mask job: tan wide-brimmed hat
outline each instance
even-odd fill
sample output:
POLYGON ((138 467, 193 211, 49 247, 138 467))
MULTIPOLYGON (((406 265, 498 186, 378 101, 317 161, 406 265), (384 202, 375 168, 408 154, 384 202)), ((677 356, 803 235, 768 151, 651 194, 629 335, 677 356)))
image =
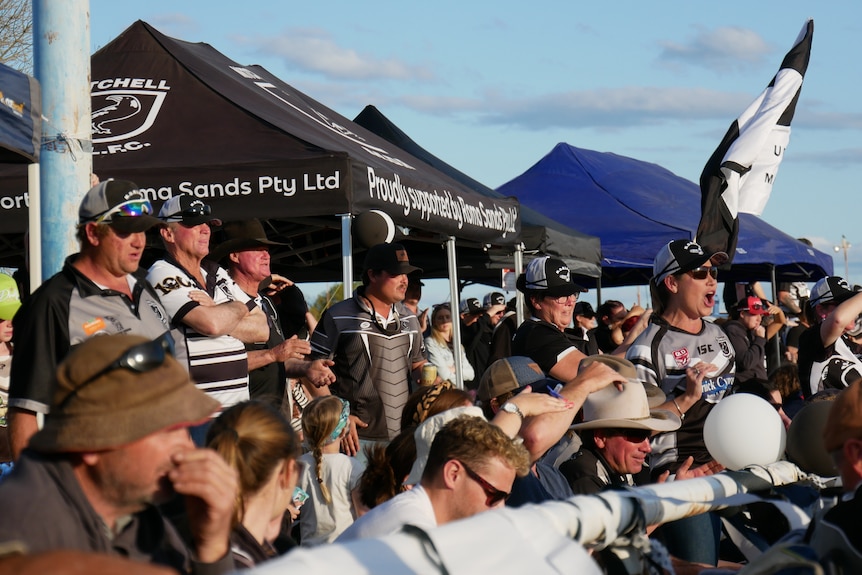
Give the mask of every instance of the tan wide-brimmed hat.
POLYGON ((651 410, 644 385, 637 381, 628 381, 619 388, 614 384, 589 394, 583 406, 584 422, 572 425, 570 429, 593 429, 616 428, 644 429, 660 432, 671 431, 679 428, 681 424, 680 418, 671 412, 662 410, 651 410))
POLYGON ((55 390, 50 413, 43 428, 31 438, 29 446, 37 451, 58 453, 96 451, 123 446, 163 429, 201 423, 220 408, 220 403, 197 388, 190 379, 186 370, 167 351, 163 339, 152 341, 144 337, 131 335, 94 336, 81 344, 58 366, 54 383, 55 390), (159 346, 164 348, 159 355, 159 346))
POLYGON ((585 357, 580 364, 579 369, 584 369, 594 362, 607 365, 619 373, 630 382, 643 384, 647 396, 650 409, 661 405, 667 401, 666 395, 658 386, 651 384, 645 384, 638 378, 635 366, 629 361, 623 358, 608 354, 602 354, 585 357))

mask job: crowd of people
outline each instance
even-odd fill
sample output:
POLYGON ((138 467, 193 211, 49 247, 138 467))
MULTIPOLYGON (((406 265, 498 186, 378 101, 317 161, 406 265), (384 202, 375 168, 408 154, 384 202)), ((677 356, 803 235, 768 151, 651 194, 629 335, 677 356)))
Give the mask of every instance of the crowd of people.
MULTIPOLYGON (((309 548, 387 535, 409 529, 428 530, 496 508, 552 501, 619 488, 690 479, 722 472, 706 444, 704 425, 714 407, 732 393, 753 393, 776 409, 785 428, 812 403, 833 402, 822 427, 803 431, 814 448, 832 458, 835 482, 848 493, 842 502, 810 487, 778 494, 812 515, 806 532, 759 535, 760 551, 787 538, 807 546, 819 561, 853 573, 862 560, 855 519, 862 464, 862 350, 859 343, 862 292, 837 276, 784 287, 775 305, 749 286, 739 288, 728 319, 714 319, 719 272, 728 254, 707 252, 693 240, 672 240, 655 256, 648 309, 609 300, 594 306, 578 299, 584 291, 563 261, 540 254, 517 279, 528 319, 517 325, 516 302, 500 292, 421 308, 421 273, 400 243, 377 244, 365 252, 361 283, 349 297, 311 318, 298 285, 271 270, 271 241, 259 220, 224 222, 205 202, 183 194, 165 202, 158 213, 134 183, 110 179, 91 188, 80 203, 77 226, 80 251, 31 295, 20 293, 14 278, 0 274, 0 457, 0 572, 71 572, 76 560, 91 573, 160 573, 163 566, 180 572, 216 575, 276 560, 299 546, 309 548), (140 269, 149 234, 165 248, 147 270, 140 269), (785 350, 779 366, 769 363, 770 340, 785 350), (461 332, 461 349, 455 349, 455 325, 461 332)), ((753 556, 739 541, 740 523, 714 512, 647 527, 650 539, 672 559, 666 569, 742 568, 753 556)), ((606 572, 626 572, 610 548, 594 555, 606 572)))

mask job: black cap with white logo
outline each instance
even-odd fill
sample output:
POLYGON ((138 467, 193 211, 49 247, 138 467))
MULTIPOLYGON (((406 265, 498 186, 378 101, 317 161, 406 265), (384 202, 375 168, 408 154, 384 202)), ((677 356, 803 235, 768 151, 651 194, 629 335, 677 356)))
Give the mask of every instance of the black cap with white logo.
POLYGON ((517 289, 522 292, 541 292, 545 295, 554 297, 571 295, 582 292, 587 292, 586 288, 572 282, 571 277, 571 272, 567 265, 560 259, 544 256, 532 260, 528 265, 524 273, 519 276, 516 282, 517 289))

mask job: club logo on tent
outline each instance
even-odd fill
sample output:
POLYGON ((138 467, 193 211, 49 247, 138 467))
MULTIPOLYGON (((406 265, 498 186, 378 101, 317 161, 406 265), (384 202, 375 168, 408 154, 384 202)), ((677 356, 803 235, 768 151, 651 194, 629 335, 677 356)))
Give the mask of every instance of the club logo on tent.
POLYGON ((153 126, 167 95, 165 91, 128 89, 112 89, 91 92, 92 112, 91 116, 94 150, 94 154, 110 154, 136 150, 150 146, 149 142, 141 142, 133 139, 144 133, 153 126))

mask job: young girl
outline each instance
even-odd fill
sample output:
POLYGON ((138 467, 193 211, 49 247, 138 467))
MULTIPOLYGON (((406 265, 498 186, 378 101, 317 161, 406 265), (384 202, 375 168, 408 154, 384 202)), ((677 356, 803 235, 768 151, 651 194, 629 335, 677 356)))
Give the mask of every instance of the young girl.
POLYGON ((304 546, 315 545, 331 542, 354 521, 356 515, 353 492, 362 474, 363 466, 353 458, 339 453, 340 441, 348 429, 349 403, 335 396, 326 396, 313 399, 303 411, 302 424, 305 441, 311 452, 301 455, 300 460, 306 464, 297 484, 310 495, 302 508, 300 518, 300 543, 304 546))

